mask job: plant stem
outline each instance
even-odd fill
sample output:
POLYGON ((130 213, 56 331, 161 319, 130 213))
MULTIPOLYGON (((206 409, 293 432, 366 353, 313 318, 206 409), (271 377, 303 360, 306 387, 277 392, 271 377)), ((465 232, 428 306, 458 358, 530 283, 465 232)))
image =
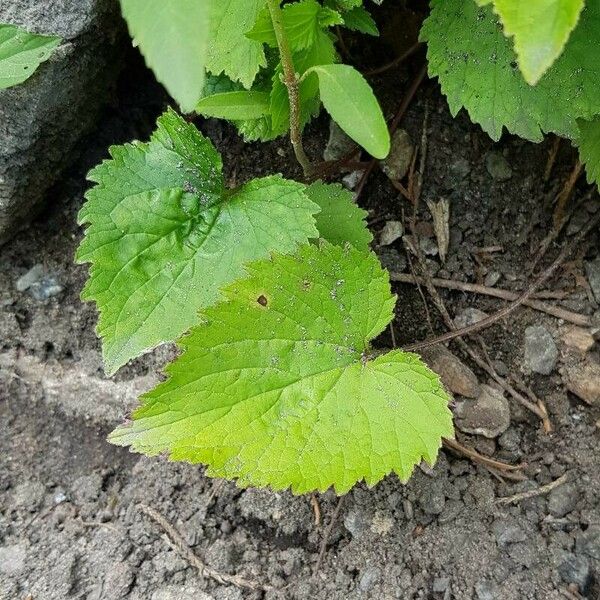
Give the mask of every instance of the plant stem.
POLYGON ((283 24, 282 11, 280 7, 280 0, 267 0, 267 3, 276 37, 283 69, 283 80, 288 92, 290 108, 290 138, 296 158, 303 169, 304 174, 307 178, 312 170, 311 163, 303 148, 300 117, 299 81, 294 66, 290 48, 283 24))

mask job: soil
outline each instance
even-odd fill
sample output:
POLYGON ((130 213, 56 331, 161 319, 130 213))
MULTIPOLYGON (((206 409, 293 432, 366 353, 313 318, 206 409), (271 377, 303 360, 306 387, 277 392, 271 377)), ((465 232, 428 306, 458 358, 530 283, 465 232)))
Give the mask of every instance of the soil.
MULTIPOLYGON (((510 481, 444 449, 434 470, 423 466, 406 485, 392 475, 371 489, 360 484, 346 496, 333 526, 320 571, 314 572, 320 545, 338 500, 331 491, 317 497, 324 523, 316 524, 310 498, 261 490, 240 490, 231 482, 218 483, 205 477, 200 467, 141 457, 106 443, 106 434, 122 419, 139 391, 149 388, 174 349, 165 347, 126 366, 110 382, 103 374, 98 340, 94 333, 96 309, 79 301, 87 269, 73 264, 74 251, 82 235, 75 216, 83 201, 84 173, 106 154, 107 144, 147 137, 166 99, 132 58, 110 110, 106 112, 96 134, 81 145, 81 158, 65 180, 51 192, 46 213, 0 251, 0 599, 60 600, 65 599, 235 600, 244 598, 530 600, 600 599, 600 407, 585 404, 567 391, 557 366, 546 377, 524 369, 524 329, 541 324, 559 341, 561 322, 525 307, 480 334, 495 368, 521 377, 548 406, 555 431, 547 435, 536 418, 510 399, 511 426, 498 440, 458 433, 460 441, 498 460, 524 464, 525 482, 510 481), (139 510, 140 502, 153 507, 180 531, 186 543, 211 568, 278 588, 274 591, 250 591, 204 577, 169 545, 160 527, 139 510), (38 263, 64 288, 59 295, 42 302, 15 288, 16 280, 38 263), (569 482, 550 493, 505 506, 497 499, 546 484, 569 472, 569 482)), ((427 156, 419 221, 423 233, 431 235, 431 218, 425 202, 446 198, 451 205, 449 255, 444 265, 436 254, 428 257, 432 275, 482 283, 488 272, 500 273, 499 287, 519 291, 526 287, 533 255, 552 226, 552 202, 575 163, 575 155, 564 141, 550 179, 543 179, 552 139, 537 146, 506 136, 496 145, 462 114, 453 120, 435 82, 425 82, 401 124, 419 142, 424 115, 428 111, 427 156), (493 179, 486 165, 490 152, 505 159, 512 171, 506 180, 493 179), (488 247, 500 247, 501 251, 477 252, 488 247)), ((298 177, 287 141, 244 145, 229 126, 211 121, 199 124, 223 153, 230 183, 277 171, 298 177)), ((598 307, 586 284, 582 262, 600 253, 600 232, 596 231, 578 249, 548 286, 567 293, 558 305, 597 318, 598 307)), ((361 197, 376 237, 387 220, 399 220, 412 210, 382 174, 374 173, 361 197)), ((394 328, 398 345, 432 336, 422 298, 412 285, 393 285, 399 297, 394 328)), ((373 80, 388 115, 393 113, 419 65, 414 63, 373 80)), ((440 291, 453 316, 472 306, 490 313, 504 306, 500 300, 462 293, 440 291)), ((567 230, 549 250, 544 266, 599 207, 597 199, 590 198, 575 211, 567 230)), ((329 121, 323 114, 307 129, 308 154, 319 157, 326 141, 329 121)), ((375 247, 390 270, 408 271, 402 240, 387 248, 375 247)), ((433 305, 428 304, 434 333, 445 331, 433 305)), ((575 190, 574 203, 589 192, 583 180, 575 190)), ((487 375, 472 365, 481 383, 489 383, 487 375)), ((392 343, 388 332, 378 342, 385 347, 392 343)))

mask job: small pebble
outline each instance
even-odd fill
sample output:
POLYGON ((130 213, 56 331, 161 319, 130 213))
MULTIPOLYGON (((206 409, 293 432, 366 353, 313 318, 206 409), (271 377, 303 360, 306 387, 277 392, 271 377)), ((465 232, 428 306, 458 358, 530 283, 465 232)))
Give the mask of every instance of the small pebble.
POLYGON ((401 238, 404 233, 404 228, 402 222, 393 220, 391 220, 386 222, 386 223, 380 234, 380 246, 386 246, 390 245, 400 238, 401 238))
POLYGON ((408 172, 414 151, 414 146, 408 133, 402 129, 398 129, 393 135, 391 143, 390 155, 380 162, 381 171, 392 180, 397 181, 402 180, 408 172))
POLYGON ((501 277, 501 273, 497 271, 490 271, 486 276, 484 280, 484 285, 488 287, 492 287, 496 285, 499 281, 501 277))
POLYGON ((481 435, 488 438, 495 438, 507 430, 510 425, 510 409, 508 401, 501 392, 484 383, 476 400, 466 400, 462 402, 457 402, 455 413, 456 417, 456 427, 466 433, 481 435))
POLYGON ((553 338, 546 328, 542 326, 530 326, 525 331, 525 367, 529 370, 533 372, 545 375, 549 375, 554 370, 558 357, 558 350, 553 338))
POLYGON ((454 320, 455 324, 458 328, 462 328, 471 325, 488 317, 488 314, 476 308, 470 307, 463 310, 458 314, 456 316, 454 320))

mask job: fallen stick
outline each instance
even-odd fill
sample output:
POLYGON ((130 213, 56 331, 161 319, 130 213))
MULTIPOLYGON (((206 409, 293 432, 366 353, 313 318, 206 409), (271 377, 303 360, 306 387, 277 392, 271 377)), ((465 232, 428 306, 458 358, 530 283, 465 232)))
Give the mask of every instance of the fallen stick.
POLYGON ((263 591, 271 591, 275 589, 271 586, 262 584, 236 575, 230 575, 219 572, 207 566, 192 550, 185 541, 177 529, 160 513, 155 509, 145 504, 138 504, 139 510, 145 514, 161 527, 165 535, 166 540, 173 550, 179 553, 188 563, 196 568, 203 577, 209 577, 222 584, 228 584, 240 588, 263 591))
POLYGON ((565 483, 568 479, 569 474, 565 473, 560 477, 550 483, 533 490, 518 493, 512 496, 500 498, 495 502, 502 505, 514 503, 527 499, 547 494, 554 489, 565 483))
MULTIPOLYGON (((431 281, 437 287, 489 296, 498 298, 509 301, 514 301, 519 298, 519 294, 508 290, 494 288, 482 285, 462 282, 456 280, 437 278, 432 278, 431 281)), ((584 327, 591 327, 591 321, 588 316, 577 313, 534 299, 529 299, 521 303, 540 312, 543 312, 577 325, 584 327)), ((394 282, 425 285, 425 280, 421 277, 416 277, 411 274, 403 273, 390 272, 390 280, 394 282)))

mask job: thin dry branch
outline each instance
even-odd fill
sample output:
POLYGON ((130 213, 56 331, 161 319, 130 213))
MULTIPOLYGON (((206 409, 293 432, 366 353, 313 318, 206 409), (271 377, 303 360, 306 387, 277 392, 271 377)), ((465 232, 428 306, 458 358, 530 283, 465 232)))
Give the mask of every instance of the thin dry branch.
POLYGON ((155 509, 145 504, 138 504, 139 510, 148 516, 163 530, 165 539, 172 549, 181 555, 187 562, 198 570, 201 576, 211 578, 219 583, 232 585, 239 588, 263 591, 271 591, 275 589, 271 586, 264 584, 235 575, 224 574, 206 565, 192 550, 187 544, 177 529, 159 512, 155 509))

